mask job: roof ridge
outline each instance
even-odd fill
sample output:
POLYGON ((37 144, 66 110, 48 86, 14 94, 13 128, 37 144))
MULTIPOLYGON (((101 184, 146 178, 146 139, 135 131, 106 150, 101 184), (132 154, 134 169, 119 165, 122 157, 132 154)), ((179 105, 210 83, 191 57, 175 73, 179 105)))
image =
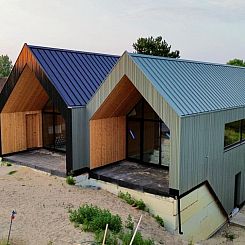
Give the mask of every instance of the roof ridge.
POLYGON ((179 59, 167 57, 158 56, 142 54, 132 53, 127 53, 131 56, 146 58, 155 59, 171 61, 183 62, 188 63, 200 64, 207 65, 211 65, 224 67, 237 68, 241 69, 245 69, 245 67, 231 65, 225 64, 215 63, 203 61, 199 61, 184 59, 179 59))
POLYGON ((91 55, 103 56, 116 57, 120 57, 120 55, 109 54, 101 53, 92 52, 88 51, 74 50, 70 49, 56 48, 52 47, 40 46, 28 44, 25 44, 30 48, 50 50, 54 50, 64 52, 79 53, 91 55))

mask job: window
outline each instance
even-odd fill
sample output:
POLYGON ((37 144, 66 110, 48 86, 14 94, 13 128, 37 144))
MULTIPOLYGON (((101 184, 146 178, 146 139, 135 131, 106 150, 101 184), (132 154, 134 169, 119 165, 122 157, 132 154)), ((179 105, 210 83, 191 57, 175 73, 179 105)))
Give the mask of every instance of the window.
POLYGON ((62 116, 55 107, 51 100, 49 101, 43 110, 43 145, 44 147, 58 150, 62 151, 66 151, 66 127, 64 118, 62 116))
POLYGON ((170 130, 159 117, 148 103, 143 99, 128 113, 127 118, 127 158, 134 160, 140 161, 146 163, 158 164, 160 165, 169 166, 170 162, 170 130))
POLYGON ((225 128, 224 143, 224 147, 227 148, 228 148, 244 141, 245 141, 245 119, 237 121, 236 121, 225 124, 225 128))
POLYGON ((241 129, 242 127, 241 131, 242 135, 242 140, 245 140, 245 120, 244 118, 241 122, 241 129))

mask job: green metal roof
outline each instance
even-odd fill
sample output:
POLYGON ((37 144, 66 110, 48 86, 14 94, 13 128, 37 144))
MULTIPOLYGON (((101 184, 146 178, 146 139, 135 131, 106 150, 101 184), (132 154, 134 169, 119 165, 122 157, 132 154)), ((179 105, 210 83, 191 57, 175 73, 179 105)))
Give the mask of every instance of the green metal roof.
POLYGON ((178 59, 160 57, 137 54, 128 54, 151 82, 157 90, 165 99, 174 110, 181 116, 213 111, 245 106, 245 68, 233 66, 209 63, 178 59))

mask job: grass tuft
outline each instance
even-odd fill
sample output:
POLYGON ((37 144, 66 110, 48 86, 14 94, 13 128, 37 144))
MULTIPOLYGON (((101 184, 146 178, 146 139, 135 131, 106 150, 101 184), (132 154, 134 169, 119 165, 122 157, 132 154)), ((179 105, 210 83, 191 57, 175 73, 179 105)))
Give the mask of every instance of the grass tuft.
POLYGON ((8 175, 12 175, 18 172, 15 170, 12 171, 11 170, 8 174, 8 175))
POLYGON ((224 235, 225 235, 226 239, 232 241, 235 239, 235 234, 234 234, 230 232, 226 231, 224 235))
POLYGON ((75 178, 71 176, 67 176, 66 181, 67 184, 70 185, 75 185, 76 183, 75 178))
POLYGON ((146 206, 143 200, 142 199, 138 200, 132 197, 128 192, 124 193, 120 191, 118 195, 118 197, 122 199, 130 205, 135 207, 141 210, 145 210, 144 211, 146 210, 146 206))
POLYGON ((105 229, 106 224, 108 224, 108 228, 113 232, 117 233, 121 231, 122 227, 122 222, 121 218, 117 215, 112 215, 109 210, 105 209, 102 209, 96 206, 84 204, 76 210, 70 212, 70 221, 74 222, 76 224, 81 224, 83 228, 84 231, 96 232, 105 229))
POLYGON ((160 226, 164 227, 164 220, 158 215, 154 216, 153 216, 157 222, 158 222, 160 226))

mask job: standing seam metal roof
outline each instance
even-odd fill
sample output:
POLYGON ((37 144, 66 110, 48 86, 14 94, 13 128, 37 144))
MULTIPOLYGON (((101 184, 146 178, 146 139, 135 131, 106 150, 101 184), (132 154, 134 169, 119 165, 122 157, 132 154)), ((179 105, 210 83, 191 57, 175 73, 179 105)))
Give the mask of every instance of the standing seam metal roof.
POLYGON ((157 90, 175 110, 177 114, 181 116, 231 108, 245 106, 245 68, 226 65, 192 61, 186 60, 160 57, 137 54, 129 54, 129 55, 150 81, 157 90))
POLYGON ((113 55, 68 50, 35 46, 29 44, 28 46, 52 84, 53 84, 65 102, 69 107, 82 106, 86 105, 95 92, 119 59, 119 56, 113 55))

